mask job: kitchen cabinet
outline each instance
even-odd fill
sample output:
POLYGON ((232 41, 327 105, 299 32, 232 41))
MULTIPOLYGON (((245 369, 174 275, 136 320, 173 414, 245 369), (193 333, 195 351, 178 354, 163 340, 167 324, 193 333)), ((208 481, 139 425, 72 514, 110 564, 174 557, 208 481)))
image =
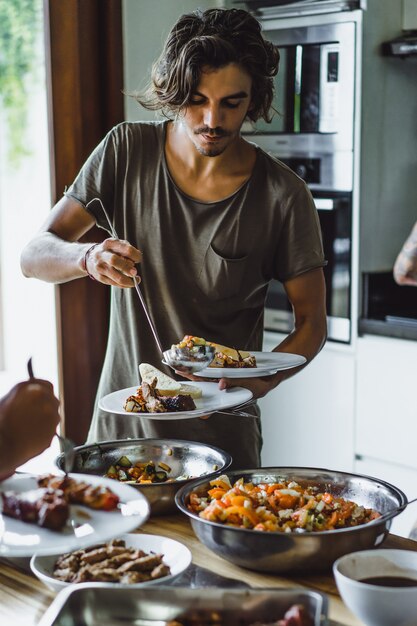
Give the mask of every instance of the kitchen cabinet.
POLYGON ((357 339, 357 394, 355 450, 357 454, 408 467, 417 471, 417 408, 416 393, 417 371, 417 342, 391 338, 368 335, 357 339))
MULTIPOLYGON (((354 456, 354 425, 355 363, 354 354, 350 347, 328 343, 317 357, 307 367, 292 378, 287 380, 259 401, 262 414, 263 445, 262 466, 299 466, 320 467, 343 471, 352 471, 354 456)), ((285 335, 277 333, 266 332, 264 336, 264 350, 271 350, 284 339, 285 335)))
MULTIPOLYGON (((417 497, 417 408, 416 395, 417 365, 417 342, 385 337, 367 335, 358 339, 357 352, 357 396, 355 448, 357 456, 354 470, 381 478, 395 485, 404 491, 409 499, 417 497)), ((407 537, 417 520, 417 507, 414 503, 393 521, 392 532, 407 537)))
MULTIPOLYGON (((417 497, 417 471, 403 466, 365 457, 360 457, 355 460, 355 472, 378 478, 386 481, 394 485, 403 491, 409 500, 417 497)), ((413 503, 394 519, 391 527, 390 532, 401 536, 408 537, 412 529, 417 522, 417 503, 413 503)))

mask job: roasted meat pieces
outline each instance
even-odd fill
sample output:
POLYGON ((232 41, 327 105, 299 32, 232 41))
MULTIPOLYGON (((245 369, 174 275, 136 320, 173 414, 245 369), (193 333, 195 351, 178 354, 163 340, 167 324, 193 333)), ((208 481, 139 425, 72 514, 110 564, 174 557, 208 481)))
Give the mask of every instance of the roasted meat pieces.
POLYGON ((41 487, 46 487, 53 490, 57 489, 62 491, 66 500, 70 503, 83 505, 93 509, 109 511, 116 509, 120 498, 107 487, 102 485, 98 485, 94 486, 82 481, 76 480, 68 476, 55 476, 49 474, 38 478, 38 485, 41 487))
POLYGON ((216 611, 199 611, 187 612, 187 616, 180 616, 176 620, 168 622, 166 626, 313 626, 313 620, 309 615, 304 606, 296 604, 290 607, 285 613, 284 618, 271 622, 272 621, 259 620, 255 622, 241 617, 225 616, 216 611))
POLYGON ((0 494, 3 502, 2 511, 4 515, 29 523, 33 523, 51 530, 61 530, 65 525, 69 517, 69 504, 79 504, 98 510, 110 511, 116 508, 119 502, 119 497, 109 489, 103 485, 94 486, 67 476, 55 476, 49 474, 38 478, 38 489, 29 490, 24 492, 5 491, 0 494))
POLYGON ((115 539, 107 543, 66 554, 57 559, 53 574, 55 578, 69 583, 92 582, 118 582, 126 584, 138 583, 164 577, 170 574, 170 568, 163 561, 163 555, 152 553, 148 554, 138 549, 127 547, 125 541, 120 539, 115 539))

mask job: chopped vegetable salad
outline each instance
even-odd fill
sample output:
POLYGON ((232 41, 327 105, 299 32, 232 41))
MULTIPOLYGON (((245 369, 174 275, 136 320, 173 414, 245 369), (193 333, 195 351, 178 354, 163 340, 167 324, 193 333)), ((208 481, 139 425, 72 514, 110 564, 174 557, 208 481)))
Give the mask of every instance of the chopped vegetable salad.
POLYGON ((279 482, 255 484, 251 482, 245 483, 242 477, 232 486, 226 474, 210 481, 210 488, 205 497, 194 492, 190 494, 188 509, 202 518, 210 521, 252 530, 293 533, 297 532, 325 531, 362 525, 380 517, 380 513, 372 509, 366 508, 344 498, 320 491, 319 487, 311 486, 303 487, 294 481, 283 480, 279 482))

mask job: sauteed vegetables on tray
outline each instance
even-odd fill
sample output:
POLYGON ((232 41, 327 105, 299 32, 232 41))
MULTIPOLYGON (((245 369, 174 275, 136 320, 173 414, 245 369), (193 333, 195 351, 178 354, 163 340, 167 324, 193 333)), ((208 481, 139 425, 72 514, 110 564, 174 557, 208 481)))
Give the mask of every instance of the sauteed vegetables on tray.
POLYGON ((310 485, 304 488, 295 481, 284 480, 280 482, 255 484, 251 482, 244 482, 243 478, 238 479, 232 486, 227 476, 223 475, 210 482, 211 489, 203 496, 195 492, 190 494, 189 509, 204 519, 233 526, 260 531, 285 532, 299 532, 325 531, 352 527, 365 524, 379 517, 380 513, 372 509, 363 507, 353 502, 310 485))

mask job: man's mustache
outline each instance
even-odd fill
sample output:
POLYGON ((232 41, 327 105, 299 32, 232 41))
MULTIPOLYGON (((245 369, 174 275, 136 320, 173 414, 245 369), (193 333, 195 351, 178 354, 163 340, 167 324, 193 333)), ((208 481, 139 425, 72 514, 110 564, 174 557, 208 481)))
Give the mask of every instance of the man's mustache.
POLYGON ((227 136, 228 134, 229 133, 220 127, 213 128, 207 127, 202 127, 197 129, 193 132, 196 134, 202 134, 214 137, 220 137, 227 136))

